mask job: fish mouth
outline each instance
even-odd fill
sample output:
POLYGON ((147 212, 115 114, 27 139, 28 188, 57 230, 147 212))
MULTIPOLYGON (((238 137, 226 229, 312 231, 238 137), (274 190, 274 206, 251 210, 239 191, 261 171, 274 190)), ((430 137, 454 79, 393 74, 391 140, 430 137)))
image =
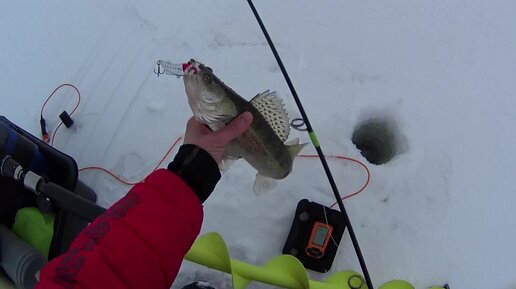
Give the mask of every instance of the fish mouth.
POLYGON ((206 66, 200 62, 199 62, 194 59, 192 59, 186 63, 182 64, 182 68, 185 75, 190 75, 200 74, 202 71, 202 74, 207 73, 212 75, 213 71, 210 67, 206 66))
POLYGON ((202 64, 193 59, 192 59, 186 63, 183 63, 182 66, 183 72, 185 76, 189 76, 197 74, 201 69, 202 64))

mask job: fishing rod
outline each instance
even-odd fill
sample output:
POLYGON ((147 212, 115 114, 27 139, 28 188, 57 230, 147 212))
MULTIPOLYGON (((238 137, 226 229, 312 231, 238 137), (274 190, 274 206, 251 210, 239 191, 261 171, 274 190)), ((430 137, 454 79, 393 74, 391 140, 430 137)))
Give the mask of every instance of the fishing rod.
POLYGON ((284 65, 264 24, 252 1, 253 0, 247 0, 248 3, 271 49, 284 77, 301 114, 307 131, 320 159, 330 184, 345 222, 348 227, 348 231, 359 261, 366 282, 369 289, 374 289, 367 267, 356 236, 349 217, 341 199, 341 197, 333 177, 326 160, 325 156, 319 143, 316 135, 312 127, 298 95, 292 83, 284 65))

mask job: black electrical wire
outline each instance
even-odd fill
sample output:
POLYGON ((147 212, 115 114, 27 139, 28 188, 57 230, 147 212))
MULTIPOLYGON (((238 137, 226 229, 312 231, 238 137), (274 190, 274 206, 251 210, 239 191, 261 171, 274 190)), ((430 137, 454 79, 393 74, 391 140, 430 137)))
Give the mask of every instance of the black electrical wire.
POLYGON ((278 64, 287 83, 305 123, 307 131, 318 154, 334 194, 343 217, 348 229, 349 234, 354 247, 366 282, 369 289, 374 289, 365 261, 353 228, 348 215, 342 202, 341 197, 322 150, 318 142, 309 120, 300 100, 281 59, 264 25, 252 1, 253 0, 247 0, 248 3, 270 47, 278 64))

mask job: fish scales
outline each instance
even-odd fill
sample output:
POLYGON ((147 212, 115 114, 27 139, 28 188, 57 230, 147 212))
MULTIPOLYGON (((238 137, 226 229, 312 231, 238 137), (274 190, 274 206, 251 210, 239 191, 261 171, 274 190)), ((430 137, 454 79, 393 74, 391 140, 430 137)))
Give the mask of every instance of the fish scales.
POLYGON ((288 138, 289 128, 288 118, 281 101, 274 92, 266 91, 256 96, 251 101, 247 101, 218 78, 211 69, 194 60, 190 60, 187 64, 182 65, 185 69, 184 81, 189 103, 196 119, 206 124, 213 130, 218 130, 237 116, 246 111, 252 112, 253 121, 249 130, 230 144, 227 153, 227 159, 235 159, 242 157, 258 171, 253 191, 258 192, 270 189, 274 184, 274 180, 284 178, 291 172, 294 158, 306 144, 295 144, 287 145, 283 142, 288 138))

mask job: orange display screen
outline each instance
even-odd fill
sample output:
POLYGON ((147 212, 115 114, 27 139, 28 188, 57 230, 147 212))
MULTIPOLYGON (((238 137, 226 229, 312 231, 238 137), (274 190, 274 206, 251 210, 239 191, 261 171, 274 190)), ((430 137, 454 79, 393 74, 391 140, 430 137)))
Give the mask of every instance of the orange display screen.
POLYGON ((311 233, 309 241, 305 250, 308 256, 318 259, 323 257, 325 255, 325 251, 331 237, 333 229, 331 225, 319 222, 315 222, 311 233))

